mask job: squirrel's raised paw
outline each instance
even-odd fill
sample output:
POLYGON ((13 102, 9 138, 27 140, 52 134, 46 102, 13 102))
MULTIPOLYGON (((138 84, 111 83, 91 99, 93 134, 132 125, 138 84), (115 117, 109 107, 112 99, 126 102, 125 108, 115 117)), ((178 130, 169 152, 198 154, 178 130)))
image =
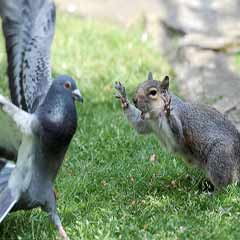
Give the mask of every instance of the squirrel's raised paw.
POLYGON ((115 82, 115 89, 120 93, 117 95, 118 99, 120 97, 125 97, 126 99, 126 94, 125 87, 120 83, 122 82, 115 82))
POLYGON ((128 107, 128 100, 127 102, 125 87, 120 83, 122 82, 115 82, 115 89, 119 92, 114 96, 117 98, 121 100, 122 108, 124 109, 128 107))
POLYGON ((164 105, 164 110, 167 115, 171 115, 170 114, 172 110, 171 105, 171 96, 166 94, 167 95, 164 95, 163 99, 165 106, 164 105))

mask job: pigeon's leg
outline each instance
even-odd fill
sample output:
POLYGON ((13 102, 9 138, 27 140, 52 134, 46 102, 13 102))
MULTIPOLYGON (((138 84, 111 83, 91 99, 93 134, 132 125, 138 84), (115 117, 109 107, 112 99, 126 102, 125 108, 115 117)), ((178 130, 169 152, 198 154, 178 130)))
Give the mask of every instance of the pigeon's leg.
POLYGON ((57 227, 60 239, 65 240, 69 240, 69 239, 61 223, 61 221, 59 216, 57 212, 58 211, 53 211, 55 212, 49 213, 49 216, 54 225, 57 227))
POLYGON ((62 225, 58 230, 59 232, 59 236, 64 240, 69 240, 69 239, 62 225))
POLYGON ((46 206, 43 207, 43 210, 47 212, 51 221, 56 227, 58 230, 59 235, 60 239, 65 240, 69 240, 69 239, 63 227, 59 216, 57 212, 56 201, 56 199, 54 191, 53 190, 50 192, 50 196, 48 196, 47 202, 46 206))

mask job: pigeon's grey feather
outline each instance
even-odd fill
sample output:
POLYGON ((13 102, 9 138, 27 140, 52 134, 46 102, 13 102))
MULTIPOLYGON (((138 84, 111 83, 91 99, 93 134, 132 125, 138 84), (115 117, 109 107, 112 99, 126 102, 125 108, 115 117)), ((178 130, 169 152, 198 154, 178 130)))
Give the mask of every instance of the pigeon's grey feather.
POLYGON ((26 189, 30 183, 30 177, 31 173, 27 173, 32 164, 32 154, 34 147, 32 143, 33 134, 33 130, 36 125, 37 121, 35 116, 23 111, 14 105, 4 97, 0 95, 0 110, 1 144, 7 149, 13 149, 18 152, 18 160, 15 166, 10 164, 9 162, 5 163, 1 159, 0 164, 1 168, 0 175, 1 188, 0 195, 0 223, 2 220, 20 198, 20 193, 26 189))
MULTIPOLYGON (((15 3, 13 6, 13 2, 12 2, 5 0, 0 0, 0 15, 1 17, 5 17, 10 16, 13 11, 16 11, 17 14, 16 7, 17 7, 15 3)), ((17 16, 15 15, 16 20, 19 16, 19 15, 17 16)))
POLYGON ((3 189, 7 186, 8 180, 11 174, 15 167, 15 164, 8 162, 2 159, 0 159, 0 193, 1 193, 3 189))
POLYGON ((0 197, 0 222, 4 219, 6 215, 10 212, 16 202, 17 202, 18 198, 18 197, 11 193, 13 192, 7 187, 1 192, 0 197))
POLYGON ((20 130, 19 131, 19 126, 13 121, 13 117, 11 113, 15 111, 16 112, 14 116, 18 122, 19 120, 22 121, 24 127, 25 122, 28 118, 27 119, 28 114, 19 109, 8 101, 7 99, 1 96, 0 97, 0 124, 1 128, 0 141, 0 151, 1 157, 4 157, 12 160, 16 160, 19 147, 21 143, 22 139, 22 134, 20 130), (8 113, 10 114, 5 114, 8 113))
POLYGON ((9 173, 8 175, 2 176, 1 174, 0 179, 0 193, 6 188, 10 175, 9 173))
MULTIPOLYGON (((50 218, 56 226, 61 234, 66 236, 61 223, 59 216, 57 212, 55 195, 53 189, 53 183, 64 158, 66 152, 77 127, 77 113, 75 105, 75 99, 82 100, 82 98, 74 80, 67 76, 61 76, 54 80, 45 97, 43 102, 38 106, 35 112, 31 114, 24 111, 19 108, 0 95, 0 122, 1 118, 8 117, 9 127, 9 144, 15 136, 10 134, 13 129, 15 130, 17 135, 21 137, 18 147, 17 162, 7 182, 6 186, 0 193, 0 220, 3 219, 10 210, 14 211, 25 209, 25 210, 40 207, 47 212, 50 218)), ((0 175, 6 166, 1 165, 0 175)), ((1 124, 0 125, 0 132, 2 131, 1 124)))
POLYGON ((52 0, 1 0, 3 7, 0 14, 3 16, 3 30, 7 49, 8 69, 9 83, 11 98, 14 104, 29 112, 34 112, 45 96, 51 84, 50 53, 51 44, 53 39, 55 24, 55 6, 52 0))

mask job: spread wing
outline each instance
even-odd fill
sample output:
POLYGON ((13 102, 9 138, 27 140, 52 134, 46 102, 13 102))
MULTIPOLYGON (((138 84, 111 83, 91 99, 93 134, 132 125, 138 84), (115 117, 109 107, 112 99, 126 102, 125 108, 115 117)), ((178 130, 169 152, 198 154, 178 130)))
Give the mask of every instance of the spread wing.
POLYGON ((22 136, 18 129, 16 125, 6 113, 0 109, 0 156, 5 158, 8 159, 12 159, 16 160, 19 146, 20 145, 22 136))
POLYGON ((7 51, 9 84, 11 96, 13 103, 28 112, 34 112, 45 96, 51 83, 50 54, 50 50, 54 34, 55 24, 55 6, 52 0, 0 0, 1 7, 0 14, 3 19, 3 29, 7 51))
POLYGON ((0 163, 0 223, 12 208, 19 198, 21 191, 24 186, 24 176, 28 176, 28 168, 31 164, 30 158, 30 154, 32 150, 31 146, 31 142, 26 142, 26 139, 30 141, 34 135, 32 130, 32 126, 36 126, 34 124, 35 116, 26 112, 25 112, 13 104, 7 99, 0 95, 0 146, 2 150, 6 153, 10 153, 18 157, 17 166, 15 171, 15 165, 5 162, 1 158, 0 163), (19 147, 20 148, 19 155, 18 153, 19 147), (20 145, 23 146, 21 149, 20 145))
POLYGON ((18 150, 22 140, 23 134, 32 134, 31 126, 31 122, 33 118, 33 116, 22 110, 14 105, 7 99, 0 95, 0 157, 2 157, 13 160, 16 160, 18 152, 18 150))

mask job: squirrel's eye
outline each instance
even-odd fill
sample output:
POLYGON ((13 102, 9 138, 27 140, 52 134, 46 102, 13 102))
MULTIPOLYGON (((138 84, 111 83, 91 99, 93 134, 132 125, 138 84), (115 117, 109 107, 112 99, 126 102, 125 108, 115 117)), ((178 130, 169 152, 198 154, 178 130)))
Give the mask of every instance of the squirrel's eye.
POLYGON ((150 90, 149 95, 154 96, 156 96, 157 92, 157 91, 153 89, 154 90, 150 90))
POLYGON ((65 88, 68 89, 71 87, 71 83, 69 82, 65 82, 64 85, 65 88))

